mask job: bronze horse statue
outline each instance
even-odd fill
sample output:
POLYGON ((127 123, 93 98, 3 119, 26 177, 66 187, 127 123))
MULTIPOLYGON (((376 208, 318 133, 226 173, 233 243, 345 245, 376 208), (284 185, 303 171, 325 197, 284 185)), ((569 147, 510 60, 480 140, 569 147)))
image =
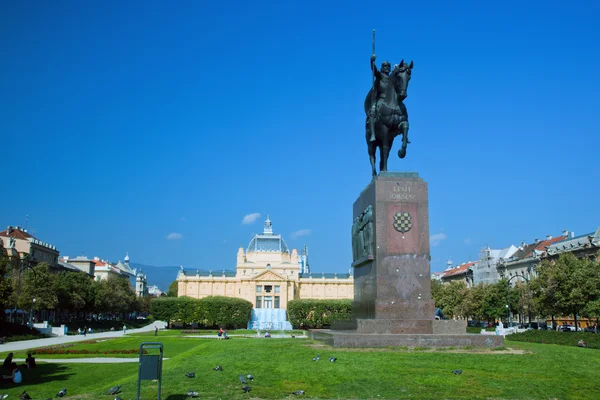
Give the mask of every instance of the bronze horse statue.
POLYGON ((397 135, 402 134, 402 146, 397 155, 401 158, 405 158, 408 142, 408 129, 409 127, 407 111, 403 101, 407 96, 407 90, 408 84, 411 78, 411 71, 413 67, 413 62, 406 64, 402 59, 401 63, 395 66, 389 78, 385 95, 385 98, 378 100, 376 116, 370 116, 375 118, 374 125, 375 141, 371 141, 371 133, 369 123, 369 113, 371 109, 373 100, 372 93, 373 89, 368 93, 364 103, 365 111, 367 115, 366 128, 366 138, 373 177, 377 175, 375 163, 376 161, 376 150, 379 146, 380 152, 380 172, 387 171, 387 163, 390 150, 392 147, 394 139, 397 135))

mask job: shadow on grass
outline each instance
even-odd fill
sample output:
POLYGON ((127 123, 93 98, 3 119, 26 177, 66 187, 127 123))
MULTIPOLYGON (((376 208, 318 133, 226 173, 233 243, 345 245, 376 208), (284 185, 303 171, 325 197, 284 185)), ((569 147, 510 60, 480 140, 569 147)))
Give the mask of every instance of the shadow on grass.
POLYGON ((50 363, 46 364, 38 364, 37 368, 29 369, 22 367, 19 368, 22 374, 22 383, 18 384, 11 383, 3 384, 2 389, 19 388, 23 388, 24 391, 27 387, 55 381, 66 381, 75 374, 73 372, 66 373, 68 368, 66 366, 59 364, 53 364, 50 363))
POLYGON ((189 399, 189 396, 182 394, 175 394, 173 395, 168 395, 170 396, 165 399, 167 400, 185 400, 189 399))

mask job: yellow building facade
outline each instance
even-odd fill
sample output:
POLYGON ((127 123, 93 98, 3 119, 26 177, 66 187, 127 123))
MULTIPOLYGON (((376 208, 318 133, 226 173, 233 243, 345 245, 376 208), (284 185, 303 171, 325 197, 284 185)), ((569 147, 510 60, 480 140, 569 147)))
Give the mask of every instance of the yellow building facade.
POLYGON ((273 233, 271 220, 267 217, 264 226, 263 234, 255 235, 245 250, 241 247, 238 251, 235 271, 219 270, 221 271, 180 270, 177 277, 178 285, 178 296, 185 296, 199 299, 210 296, 221 296, 241 298, 254 304, 253 317, 257 310, 272 309, 285 310, 289 301, 296 299, 354 299, 353 274, 323 273, 311 273, 308 262, 308 256, 306 247, 300 257, 297 249, 290 250, 282 237, 273 233))

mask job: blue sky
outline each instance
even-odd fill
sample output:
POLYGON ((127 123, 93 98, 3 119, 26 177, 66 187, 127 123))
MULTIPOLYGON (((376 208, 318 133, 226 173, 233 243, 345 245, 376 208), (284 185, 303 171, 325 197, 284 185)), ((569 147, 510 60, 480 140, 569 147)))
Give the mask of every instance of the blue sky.
POLYGON ((390 155, 390 171, 417 171, 429 184, 430 220, 432 271, 441 271, 448 256, 457 263, 476 258, 481 246, 500 248, 567 230, 580 234, 596 230, 599 225, 598 178, 600 63, 599 2, 452 2, 286 2, 60 2, 3 2, 0 14, 0 129, 4 194, 0 198, 0 224, 24 225, 26 214, 37 238, 55 244, 63 255, 95 255, 117 261, 128 251, 133 262, 207 269, 234 268, 238 247, 246 247, 254 234, 261 232, 263 219, 270 213, 275 233, 281 233, 293 249, 308 244, 313 272, 347 272, 351 262, 352 203, 371 178, 364 133, 363 100, 370 87, 371 29, 377 29, 377 62, 415 60, 407 104, 412 144, 404 161, 390 155), (254 223, 242 224, 245 215, 260 214, 254 223))

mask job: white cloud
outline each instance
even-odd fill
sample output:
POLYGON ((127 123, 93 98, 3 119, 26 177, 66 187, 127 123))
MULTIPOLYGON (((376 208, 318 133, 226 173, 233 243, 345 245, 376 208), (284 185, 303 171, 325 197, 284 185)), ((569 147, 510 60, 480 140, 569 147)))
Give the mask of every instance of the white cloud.
POLYGON ((183 239, 183 235, 180 233, 173 232, 166 236, 166 239, 169 240, 179 240, 183 239))
POLYGON ((311 229, 301 229, 296 231, 291 234, 291 237, 295 239, 299 237, 311 235, 312 231, 311 229))
POLYGON ((472 243, 472 239, 470 238, 466 238, 465 240, 464 238, 464 243, 467 245, 471 245, 472 243))
POLYGON ((248 214, 243 217, 242 224, 247 225, 247 224, 251 224, 255 222, 260 218, 261 214, 259 213, 250 213, 252 214, 248 214))
POLYGON ((434 247, 440 244, 443 240, 447 239, 447 235, 443 233, 436 233, 438 234, 431 235, 430 238, 430 245, 434 247))

